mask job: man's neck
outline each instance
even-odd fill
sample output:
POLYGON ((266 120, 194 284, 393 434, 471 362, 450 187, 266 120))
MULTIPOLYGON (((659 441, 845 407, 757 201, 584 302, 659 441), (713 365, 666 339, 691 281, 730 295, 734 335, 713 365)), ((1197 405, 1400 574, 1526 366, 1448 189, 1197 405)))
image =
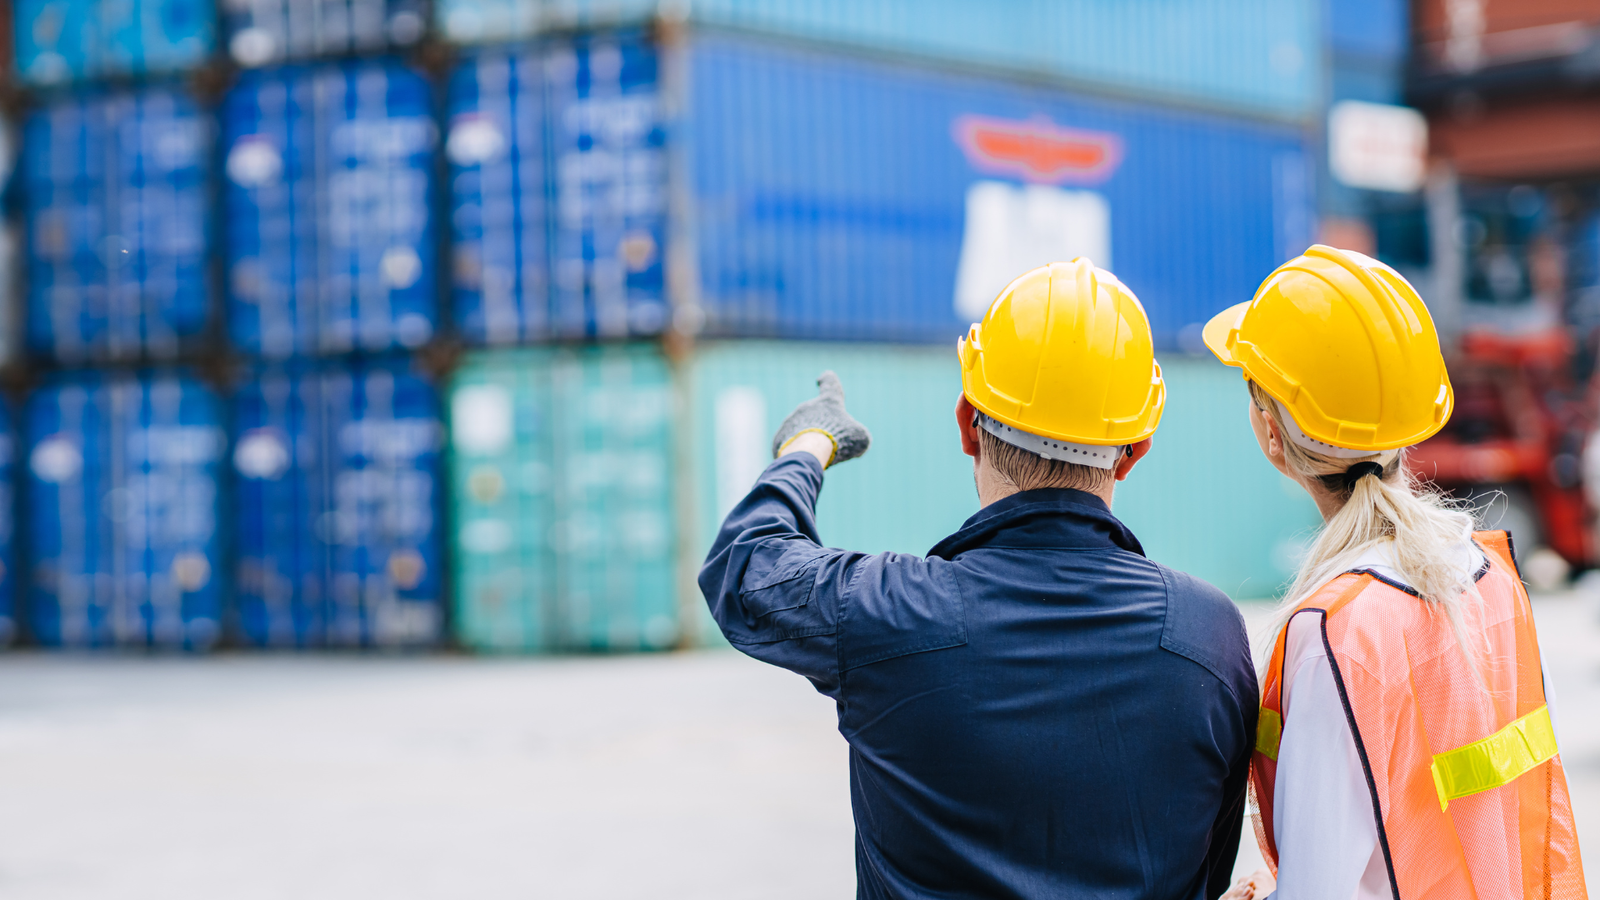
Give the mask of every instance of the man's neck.
MULTIPOLYGON (((975 466, 975 481, 981 509, 1007 497, 1020 492, 1016 485, 1002 476, 989 466, 980 463, 975 466)), ((1106 505, 1109 510, 1111 506, 1116 482, 1108 479, 1101 489, 1084 489, 1086 493, 1099 497, 1106 505)))

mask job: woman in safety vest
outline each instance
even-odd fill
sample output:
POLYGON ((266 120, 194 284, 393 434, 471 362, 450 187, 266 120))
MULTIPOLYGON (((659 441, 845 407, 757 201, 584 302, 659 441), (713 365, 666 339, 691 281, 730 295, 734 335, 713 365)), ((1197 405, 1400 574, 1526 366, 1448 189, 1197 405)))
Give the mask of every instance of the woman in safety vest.
MULTIPOLYGON (((1453 396, 1431 316, 1411 285, 1391 269, 1363 255, 1318 245, 1274 271, 1252 299, 1217 315, 1204 329, 1204 342, 1224 363, 1242 368, 1251 399, 1250 423, 1268 461, 1311 494, 1325 520, 1274 621, 1274 649, 1261 677, 1263 696, 1251 778, 1260 846, 1275 876, 1278 900, 1521 898, 1559 900, 1587 897, 1565 779, 1556 743, 1529 602, 1505 532, 1474 532, 1472 515, 1412 480, 1404 464, 1405 449, 1435 434, 1451 416, 1453 396)), ((1272 890, 1273 876, 1263 872, 1229 890, 1228 897, 1249 898, 1272 890)))

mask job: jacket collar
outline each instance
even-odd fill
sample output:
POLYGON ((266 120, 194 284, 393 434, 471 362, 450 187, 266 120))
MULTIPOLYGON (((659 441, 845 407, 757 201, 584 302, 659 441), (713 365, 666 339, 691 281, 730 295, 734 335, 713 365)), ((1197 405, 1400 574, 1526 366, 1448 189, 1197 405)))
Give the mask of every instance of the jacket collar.
POLYGON ((960 530, 942 540, 929 551, 928 556, 950 559, 966 551, 986 546, 1002 546, 1023 548, 1090 549, 1115 547, 1144 556, 1143 548, 1131 531, 1112 515, 1106 504, 1099 497, 1083 491, 1067 489, 1039 489, 1013 494, 985 507, 966 521, 960 530))

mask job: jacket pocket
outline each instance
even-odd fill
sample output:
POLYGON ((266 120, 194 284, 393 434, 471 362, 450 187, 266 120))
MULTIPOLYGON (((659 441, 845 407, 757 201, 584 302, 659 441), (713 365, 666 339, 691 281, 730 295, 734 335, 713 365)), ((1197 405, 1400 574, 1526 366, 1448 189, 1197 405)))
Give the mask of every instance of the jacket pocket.
POLYGON ((787 549, 780 546, 774 547, 762 546, 752 554, 750 566, 741 584, 740 601, 748 617, 759 619, 781 611, 801 608, 809 603, 815 578, 816 564, 827 553, 823 548, 787 549))

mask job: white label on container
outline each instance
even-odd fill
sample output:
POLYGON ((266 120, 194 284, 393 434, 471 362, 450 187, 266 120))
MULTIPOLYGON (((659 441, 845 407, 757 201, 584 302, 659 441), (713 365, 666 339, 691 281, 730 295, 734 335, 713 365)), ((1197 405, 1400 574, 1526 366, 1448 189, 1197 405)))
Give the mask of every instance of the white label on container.
POLYGON ((82 469, 83 457, 78 447, 70 440, 61 436, 53 436, 43 440, 36 445, 30 455, 30 466, 35 476, 44 481, 52 483, 60 483, 68 481, 76 477, 82 469))
POLYGON ((270 139, 262 136, 247 136, 237 140, 229 153, 225 166, 229 178, 244 187, 258 187, 275 181, 282 172, 282 156, 270 139))
POLYGON ((446 152, 452 162, 463 166, 476 165, 496 159, 506 150, 507 141, 499 126, 489 116, 478 114, 467 114, 455 117, 451 122, 446 145, 446 152))
POLYGON ((198 591, 208 583, 212 573, 209 561, 204 554, 190 551, 177 554, 174 559, 170 568, 170 573, 175 583, 185 592, 198 591))
POLYGON ((1421 188, 1425 177, 1427 145, 1427 123, 1422 114, 1408 107, 1353 101, 1340 101, 1330 109, 1328 123, 1330 170, 1339 181, 1351 187, 1398 192, 1412 192, 1421 188))
POLYGON ((732 386, 723 389, 716 397, 714 417, 718 519, 724 518, 748 492, 770 460, 770 436, 767 430, 765 398, 759 390, 749 386, 732 386))
POLYGON ((422 263, 417 253, 409 246, 395 246, 386 250, 380 260, 379 267, 384 281, 389 287, 404 290, 416 284, 422 273, 422 263))
POLYGON ((965 228, 956 281, 954 303, 957 314, 966 321, 979 321, 998 294, 1012 281, 1029 270, 1051 263, 1087 257, 1100 267, 1111 268, 1110 209, 1104 195, 1088 190, 1068 190, 1045 185, 1019 185, 982 179, 967 189, 965 228))
POLYGON ((246 478, 266 480, 277 480, 288 470, 291 460, 285 439, 277 432, 271 429, 262 428, 249 431, 240 437, 234 451, 235 469, 246 478))
POLYGON ((271 33, 261 28, 246 28, 238 32, 230 41, 229 48, 235 60, 242 66, 251 68, 260 66, 272 61, 278 53, 277 42, 271 33))
POLYGON ((466 386, 456 391, 452 400, 452 413, 451 432, 455 448, 460 452, 482 455, 493 455, 504 451, 510 446, 513 436, 513 407, 510 392, 501 387, 492 385, 466 386))

